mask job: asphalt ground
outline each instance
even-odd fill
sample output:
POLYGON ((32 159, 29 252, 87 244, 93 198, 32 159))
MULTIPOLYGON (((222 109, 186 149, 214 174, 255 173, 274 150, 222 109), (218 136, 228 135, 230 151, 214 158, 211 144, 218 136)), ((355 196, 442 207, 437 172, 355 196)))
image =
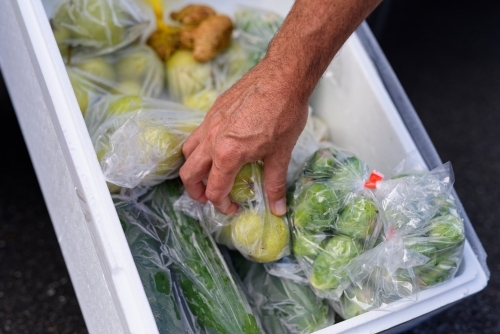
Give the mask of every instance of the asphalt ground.
MULTIPOLYGON (((404 0, 391 2, 384 25, 376 21, 376 14, 369 21, 376 29, 381 45, 427 130, 443 161, 452 161, 456 176, 456 189, 487 253, 491 276, 488 286, 481 292, 467 298, 406 333, 500 333, 500 234, 500 143, 500 42, 500 1, 489 1, 404 0)), ((28 154, 4 85, 0 77, 0 102, 2 118, 0 125, 0 276, 0 333, 87 333, 86 328, 28 154)))

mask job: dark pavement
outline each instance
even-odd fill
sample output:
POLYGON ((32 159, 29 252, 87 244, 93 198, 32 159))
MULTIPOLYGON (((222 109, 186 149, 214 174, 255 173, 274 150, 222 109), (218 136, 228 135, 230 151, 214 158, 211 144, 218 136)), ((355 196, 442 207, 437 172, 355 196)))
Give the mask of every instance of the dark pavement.
MULTIPOLYGON (((378 26, 381 45, 422 120, 443 161, 451 161, 457 178, 456 189, 487 253, 491 277, 487 288, 476 295, 471 296, 407 333, 500 333, 500 176, 500 1, 484 1, 404 0, 391 2, 385 25, 378 26)), ((86 329, 34 172, 3 83, 0 78, 0 102, 2 118, 0 125, 0 271, 0 333, 86 333, 86 329)))

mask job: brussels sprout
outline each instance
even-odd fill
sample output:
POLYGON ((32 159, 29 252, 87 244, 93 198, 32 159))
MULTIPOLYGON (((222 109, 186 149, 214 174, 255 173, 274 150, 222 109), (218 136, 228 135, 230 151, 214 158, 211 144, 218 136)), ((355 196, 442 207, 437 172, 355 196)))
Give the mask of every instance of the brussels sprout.
POLYGON ((341 161, 332 172, 330 179, 332 183, 337 185, 341 185, 345 184, 346 189, 347 188, 351 187, 352 182, 358 180, 362 180, 364 176, 365 169, 365 165, 359 159, 355 157, 350 157, 341 161))
POLYGON ((322 234, 309 234, 305 233, 295 230, 293 234, 293 254, 297 256, 303 256, 307 257, 314 260, 321 251, 325 239, 326 239, 326 235, 322 234))
POLYGON ((89 92, 90 88, 81 80, 80 81, 79 76, 69 72, 69 78, 73 88, 78 104, 83 115, 85 115, 85 113, 89 104, 89 92))
POLYGON ((146 46, 134 48, 128 52, 123 54, 115 63, 117 75, 119 81, 133 81, 142 82, 153 68, 161 68, 161 63, 155 53, 146 46), (158 66, 153 67, 152 63, 158 66))
POLYGON ((262 213, 252 212, 248 210, 243 210, 234 220, 232 230, 232 237, 233 245, 244 255, 250 259, 257 262, 270 262, 275 261, 286 255, 289 244, 289 229, 285 220, 281 217, 277 217, 267 210, 262 213))
POLYGON ((313 232, 319 232, 331 227, 337 216, 337 214, 340 208, 340 201, 338 193, 330 187, 327 183, 319 182, 314 182, 301 189, 299 194, 296 199, 294 214, 294 222, 295 226, 313 232))
POLYGON ((350 261, 360 253, 361 247, 358 242, 346 236, 333 236, 328 242, 325 247, 324 251, 320 253, 314 262, 310 279, 310 284, 315 288, 319 290, 336 290, 342 283, 342 281, 346 276, 344 268, 350 261))
POLYGON ((234 202, 243 205, 247 204, 249 202, 254 200, 259 186, 261 188, 262 172, 262 168, 260 164, 256 162, 245 164, 240 170, 236 176, 233 186, 229 194, 230 199, 234 202))
POLYGON ((334 229, 337 232, 358 239, 363 239, 372 234, 374 230, 377 220, 377 208, 371 199, 365 197, 357 196, 348 204, 344 208, 340 213, 339 218, 335 224, 334 229))
POLYGON ((137 81, 127 80, 121 82, 110 91, 114 94, 139 95, 141 95, 142 91, 142 87, 141 86, 137 81))
POLYGON ((458 267, 457 262, 452 259, 446 259, 433 266, 429 266, 425 265, 415 271, 419 278, 421 283, 420 283, 422 287, 433 286, 446 281, 452 278, 458 267))
POLYGON ((304 175, 312 177, 315 179, 329 179, 334 171, 338 167, 337 152, 332 149, 320 149, 314 153, 307 163, 304 170, 304 175))
POLYGON ((461 219, 452 215, 445 215, 443 216, 439 216, 431 220, 430 223, 428 235, 431 239, 434 245, 439 249, 447 248, 460 245, 464 242, 465 238, 465 234, 464 227, 463 223, 461 219))

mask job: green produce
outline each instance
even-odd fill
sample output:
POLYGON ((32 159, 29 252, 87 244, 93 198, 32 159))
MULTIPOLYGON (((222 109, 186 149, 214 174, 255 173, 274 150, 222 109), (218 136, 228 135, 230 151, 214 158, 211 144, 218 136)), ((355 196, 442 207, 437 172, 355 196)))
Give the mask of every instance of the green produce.
POLYGON ((207 112, 209 111, 215 102, 219 94, 215 89, 207 89, 202 91, 186 97, 182 99, 182 104, 195 109, 207 112))
POLYGON ((112 82, 116 80, 116 76, 115 71, 111 63, 102 57, 93 57, 95 58, 90 58, 80 62, 76 66, 77 68, 93 77, 109 82, 112 82))
POLYGON ((323 149, 316 151, 306 164, 304 171, 304 175, 311 177, 315 179, 330 179, 334 171, 339 167, 338 152, 333 149, 323 149))
POLYGON ((157 233, 158 229, 161 232, 160 226, 149 224, 156 221, 144 219, 144 213, 133 202, 126 200, 119 196, 114 197, 115 206, 127 239, 135 263, 158 328, 160 333, 172 333, 172 334, 184 332, 188 319, 193 317, 184 313, 181 306, 179 296, 174 286, 170 270, 164 263, 165 255, 162 255, 160 250, 161 244, 160 237, 157 233))
POLYGON ((347 277, 344 268, 349 262, 353 258, 360 254, 361 248, 360 244, 356 241, 346 236, 333 236, 328 242, 325 247, 323 252, 320 253, 314 262, 310 278, 310 284, 315 288, 319 290, 336 290, 347 277))
MULTIPOLYGON (((349 319, 367 312, 361 305, 369 306, 371 303, 369 295, 371 291, 366 292, 362 289, 358 287, 349 290, 349 297, 347 296, 347 292, 344 292, 338 301, 332 302, 333 306, 335 310, 341 317, 345 319, 349 319)), ((364 287, 366 290, 370 290, 368 288, 364 287)))
POLYGON ((53 24, 57 27, 67 27, 71 32, 71 40, 75 40, 75 43, 94 47, 99 49, 116 45, 120 43, 124 38, 125 30, 119 22, 123 20, 125 15, 120 6, 115 6, 107 1, 97 0, 67 0, 59 8, 53 18, 53 24))
POLYGON ((248 210, 244 210, 235 217, 232 226, 232 238, 233 244, 239 252, 256 262, 270 262, 275 261, 286 255, 289 248, 289 228, 284 218, 275 216, 267 209, 263 212, 248 210))
POLYGON ((160 63, 160 60, 156 57, 150 51, 147 47, 142 48, 135 48, 129 52, 122 55, 115 63, 118 80, 123 81, 129 80, 132 81, 143 81, 150 71, 151 67, 151 62, 156 62, 160 63))
POLYGON ((352 187, 353 180, 354 181, 364 180, 365 174, 367 174, 365 170, 365 166, 358 158, 354 157, 348 157, 348 158, 341 160, 340 164, 334 169, 332 174, 330 178, 332 183, 338 185, 345 185, 344 187, 348 189, 352 187))
POLYGON ((340 213, 339 218, 335 224, 334 229, 337 233, 349 236, 353 238, 364 239, 368 237, 373 233, 377 219, 377 214, 378 210, 372 200, 366 197, 360 196, 356 196, 348 203, 340 213))
POLYGON ((255 200, 256 195, 258 190, 262 191, 261 187, 262 181, 262 167, 259 163, 255 162, 245 164, 240 170, 236 176, 233 186, 229 194, 229 196, 232 201, 241 205, 244 205, 251 201, 255 200))
POLYGON ((430 239, 431 237, 433 243, 438 249, 442 249, 460 245, 464 242, 465 238, 465 234, 464 227, 463 223, 461 219, 455 216, 451 215, 444 215, 433 218, 430 222, 429 230, 428 235, 430 239))
POLYGON ((326 239, 326 235, 322 234, 309 234, 306 232, 302 232, 296 229, 293 233, 293 254, 297 256, 302 256, 307 257, 314 260, 319 253, 323 251, 322 245, 324 240, 326 239))
POLYGON ((210 63, 200 63, 195 60, 191 51, 185 50, 178 50, 166 61, 167 86, 172 99, 179 102, 183 101, 183 99, 205 90, 213 87, 212 69, 210 63))
POLYGON ((84 115, 89 105, 89 101, 90 99, 89 94, 91 93, 91 89, 89 87, 82 78, 78 75, 72 72, 68 72, 69 78, 73 88, 78 104, 83 115, 84 115))
POLYGON ((338 192, 331 187, 328 183, 320 182, 312 182, 296 190, 295 208, 293 217, 295 226, 299 228, 313 232, 320 232, 332 226, 337 218, 337 214, 341 205, 338 192))
POLYGON ((247 272, 243 273, 242 278, 244 277, 243 285, 248 293, 249 301, 255 313, 259 316, 264 330, 268 333, 277 333, 308 334, 327 327, 334 324, 334 314, 325 301, 315 295, 309 286, 299 284, 287 279, 281 278, 268 274, 262 264, 252 263, 248 263, 249 268, 247 272))
POLYGON ((151 189, 143 198, 142 202, 157 218, 165 227, 166 237, 164 242, 173 263, 171 270, 175 273, 184 297, 190 309, 202 330, 208 333, 225 333, 229 334, 238 333, 260 333, 256 320, 246 300, 238 288, 213 240, 204 228, 195 220, 186 216, 174 208, 174 203, 180 196, 182 192, 182 186, 179 179, 164 182, 164 183, 151 189))
POLYGON ((107 116, 116 116, 130 112, 137 112, 143 108, 143 102, 140 96, 134 95, 125 95, 127 96, 111 97, 108 100, 110 101, 105 110, 107 116))
POLYGON ((126 80, 121 82, 113 88, 111 89, 111 93, 114 94, 135 95, 139 96, 142 95, 143 89, 139 83, 135 81, 130 80, 126 80))

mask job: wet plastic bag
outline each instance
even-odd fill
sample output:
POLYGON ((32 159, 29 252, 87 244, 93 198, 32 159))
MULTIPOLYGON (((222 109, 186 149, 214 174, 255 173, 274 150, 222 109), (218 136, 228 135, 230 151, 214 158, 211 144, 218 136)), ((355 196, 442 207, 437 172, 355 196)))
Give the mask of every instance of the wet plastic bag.
POLYGON ((50 14, 50 22, 59 48, 65 60, 107 54, 118 50, 140 39, 145 40, 154 29, 156 24, 155 17, 150 7, 141 1, 131 0, 59 0, 51 4, 54 11, 50 14))
MULTIPOLYGON (((79 76, 108 93, 114 94, 137 95, 144 97, 148 97, 157 98, 162 94, 164 86, 164 71, 162 63, 154 51, 149 47, 145 45, 133 45, 117 52, 107 55, 74 60, 67 66, 68 72, 76 73, 79 76)), ((87 90, 97 90, 90 86, 87 90)), ((78 89, 74 87, 75 91, 78 89)))
POLYGON ((121 187, 132 188, 139 185, 150 186, 158 184, 167 179, 175 178, 184 160, 181 149, 183 143, 189 135, 202 121, 205 114, 172 102, 145 98, 131 95, 108 95, 89 108, 85 116, 85 120, 104 175, 108 183, 121 187))

